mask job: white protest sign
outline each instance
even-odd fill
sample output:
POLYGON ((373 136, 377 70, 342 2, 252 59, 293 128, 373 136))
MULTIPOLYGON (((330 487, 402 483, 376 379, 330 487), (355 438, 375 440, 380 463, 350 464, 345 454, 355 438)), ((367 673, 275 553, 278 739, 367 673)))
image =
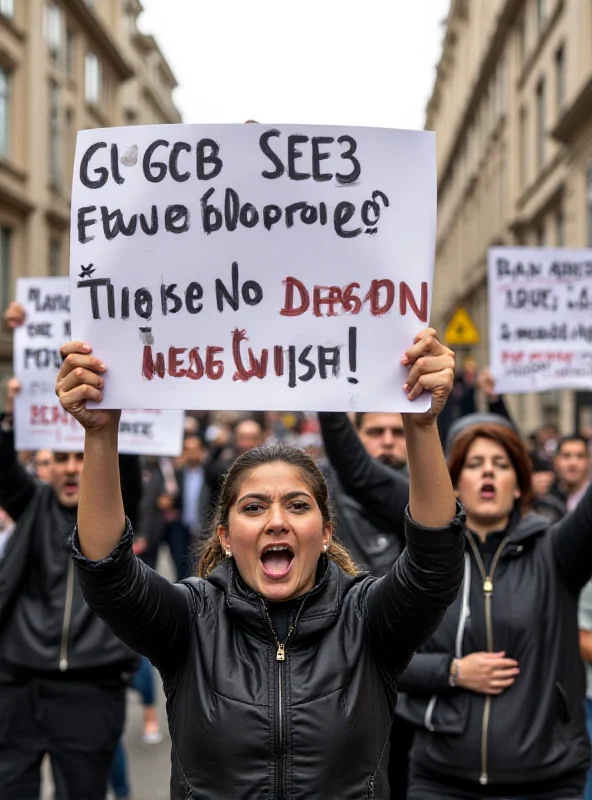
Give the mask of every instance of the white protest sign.
MULTIPOLYGON (((408 374, 399 361, 417 333, 429 323, 436 223, 436 178, 434 134, 426 131, 251 124, 247 125, 173 125, 85 130, 78 133, 72 197, 71 262, 73 338, 89 341, 108 367, 103 405, 126 408, 143 403, 155 408, 309 410, 409 410, 409 403, 402 388, 408 374)), ((413 401, 413 410, 427 410, 429 396, 413 401)))
POLYGON ((555 389, 592 389, 592 250, 516 247, 489 249, 488 260, 488 282, 490 333, 490 369, 496 380, 496 390, 502 393, 531 392, 555 389))
MULTIPOLYGON (((46 278, 22 278, 17 281, 17 300, 26 310, 26 323, 15 331, 13 356, 15 373, 21 384, 21 390, 16 399, 15 410, 15 444, 17 450, 50 449, 56 451, 83 450, 84 430, 61 406, 55 394, 56 375, 61 365, 60 346, 70 338, 70 312, 69 279, 65 277, 46 278)), ((120 425, 119 452, 151 455, 178 455, 182 448, 184 414, 180 411, 167 411, 129 410, 122 414, 120 425)))

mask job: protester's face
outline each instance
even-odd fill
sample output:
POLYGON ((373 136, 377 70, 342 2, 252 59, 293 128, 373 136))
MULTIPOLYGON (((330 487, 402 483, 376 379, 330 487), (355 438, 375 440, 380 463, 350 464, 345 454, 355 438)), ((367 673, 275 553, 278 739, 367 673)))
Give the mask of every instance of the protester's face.
POLYGON ((34 463, 35 465, 35 473, 37 477, 40 480, 46 483, 50 482, 51 471, 53 460, 53 453, 49 450, 37 450, 34 463))
POLYGON ((263 444, 263 433, 259 424, 254 421, 246 420, 237 425, 235 432, 235 447, 239 454, 250 450, 263 444))
POLYGON ((325 545, 329 544, 331 536, 331 524, 323 522, 322 515, 311 489, 303 480, 299 471, 292 466, 281 462, 257 466, 245 476, 229 514, 228 527, 220 527, 219 534, 224 549, 230 549, 243 579, 250 587, 270 601, 285 601, 303 595, 315 585, 317 563, 325 545))
POLYGON ((515 502, 520 496, 516 473, 503 446, 495 441, 483 438, 477 438, 469 449, 456 486, 456 492, 467 513, 467 521, 469 526, 489 527, 493 530, 505 526, 515 502))
POLYGON ((401 468, 407 462, 407 448, 404 433, 402 416, 398 413, 365 413, 359 431, 359 436, 365 448, 370 455, 395 468, 401 468))
POLYGON ((576 441, 568 441, 563 443, 555 457, 555 468, 557 476, 562 483, 569 489, 576 489, 583 485, 588 478, 589 472, 589 457, 587 448, 584 442, 576 441))
POLYGON ((203 464, 205 457, 205 451, 201 440, 197 437, 187 437, 184 443, 183 458, 186 465, 193 468, 201 466, 203 464))
POLYGON ((55 452, 53 456, 53 460, 49 472, 49 482, 53 489, 60 504, 67 508, 75 508, 78 504, 80 483, 83 467, 83 453, 59 453, 55 452))

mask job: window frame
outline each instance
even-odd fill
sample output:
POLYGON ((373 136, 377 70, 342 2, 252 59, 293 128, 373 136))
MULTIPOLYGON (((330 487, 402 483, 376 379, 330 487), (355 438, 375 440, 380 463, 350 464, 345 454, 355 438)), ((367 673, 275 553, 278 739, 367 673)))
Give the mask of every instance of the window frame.
POLYGON ((84 92, 85 102, 90 105, 99 105, 101 101, 103 85, 101 63, 97 54, 90 50, 85 54, 84 77, 84 92))
POLYGON ((14 19, 15 8, 15 4, 14 0, 0 0, 0 15, 8 19, 14 19))

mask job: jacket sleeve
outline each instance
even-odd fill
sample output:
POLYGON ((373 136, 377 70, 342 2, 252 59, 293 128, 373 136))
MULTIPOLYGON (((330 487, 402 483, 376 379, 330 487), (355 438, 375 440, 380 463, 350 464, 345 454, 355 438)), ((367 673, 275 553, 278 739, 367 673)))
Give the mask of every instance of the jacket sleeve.
POLYGON ((592 576, 592 481, 576 508, 552 527, 550 534, 553 551, 561 575, 569 591, 577 595, 592 576))
POLYGON ((16 523, 36 493, 37 482, 26 470, 18 460, 14 445, 14 431, 4 431, 0 429, 0 505, 16 523))
POLYGON ((82 592, 89 607, 105 622, 115 635, 133 649, 149 658, 164 677, 171 677, 181 669, 187 652, 191 629, 198 610, 194 592, 185 584, 172 584, 147 566, 132 553, 133 533, 128 519, 126 530, 119 544, 107 558, 99 561, 89 561, 81 553, 76 528, 72 538, 72 556, 75 562, 82 592))
POLYGON ((488 409, 490 413, 497 414, 507 419, 513 426, 516 430, 518 427, 513 419, 502 394, 493 399, 488 401, 488 409))
POLYGON ((453 654, 437 652, 424 653, 418 652, 413 657, 408 666, 397 679, 397 684, 399 691, 412 695, 423 695, 448 694, 454 691, 449 684, 450 667, 453 658, 453 654))
POLYGON ((319 412, 319 418, 326 454, 344 492, 364 506, 366 513, 381 529, 394 531, 404 539, 404 522, 409 495, 409 488, 407 479, 368 454, 345 412, 319 412))
POLYGON ((132 527, 136 527, 138 524, 142 494, 142 477, 140 459, 138 455, 123 454, 119 454, 120 480, 124 507, 126 516, 130 519, 132 527))
POLYGON ((457 517, 444 529, 427 529, 415 523, 407 512, 405 523, 407 546, 388 574, 369 585, 365 605, 366 620, 374 653, 389 673, 398 675, 406 668, 412 656, 438 628, 446 610, 456 597, 462 582, 464 570, 464 511, 457 505, 457 517))

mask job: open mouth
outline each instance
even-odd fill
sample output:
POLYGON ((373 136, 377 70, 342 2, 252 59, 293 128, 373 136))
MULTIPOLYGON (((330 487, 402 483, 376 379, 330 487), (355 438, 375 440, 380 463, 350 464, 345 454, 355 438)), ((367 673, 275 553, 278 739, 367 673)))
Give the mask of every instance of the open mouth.
POLYGON ((277 580, 285 577, 289 572, 292 566, 294 554, 290 546, 286 544, 275 544, 273 545, 268 545, 263 551, 261 555, 261 564, 266 577, 277 580))
POLYGON ((74 481, 64 482, 64 491, 67 495, 71 495, 77 492, 79 487, 77 482, 74 481))
POLYGON ((496 494, 495 487, 492 483, 484 483, 481 488, 480 493, 480 497, 483 499, 494 499, 496 494))

